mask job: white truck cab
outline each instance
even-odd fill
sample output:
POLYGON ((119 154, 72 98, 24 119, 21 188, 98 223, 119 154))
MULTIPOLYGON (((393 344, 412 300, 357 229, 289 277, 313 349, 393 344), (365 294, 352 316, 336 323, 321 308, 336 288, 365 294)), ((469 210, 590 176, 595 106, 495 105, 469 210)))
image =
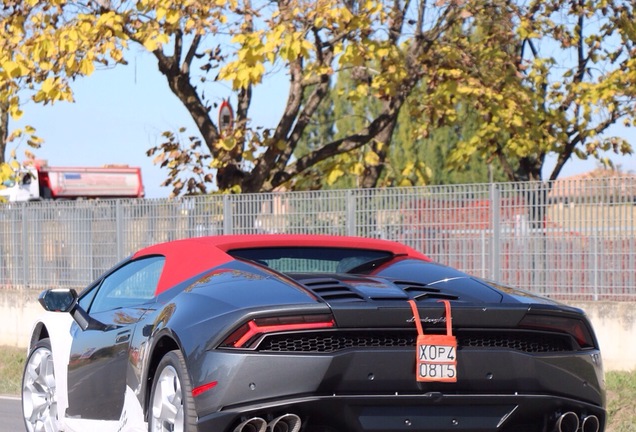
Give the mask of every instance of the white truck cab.
POLYGON ((37 170, 23 168, 18 171, 12 179, 6 181, 2 184, 6 187, 0 190, 0 196, 5 197, 8 202, 23 202, 37 200, 41 199, 39 187, 38 174, 37 170))

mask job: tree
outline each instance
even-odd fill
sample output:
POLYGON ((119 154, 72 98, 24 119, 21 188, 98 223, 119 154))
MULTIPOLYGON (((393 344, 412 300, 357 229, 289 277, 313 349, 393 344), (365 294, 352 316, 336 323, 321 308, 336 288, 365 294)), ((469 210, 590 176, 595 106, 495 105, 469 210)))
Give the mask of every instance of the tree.
MULTIPOLYGON (((111 61, 123 61, 118 23, 114 14, 97 17, 80 13, 81 5, 57 0, 46 1, 30 0, 23 1, 5 0, 0 7, 0 181, 10 177, 19 166, 15 157, 15 149, 11 151, 10 165, 5 162, 7 147, 12 142, 21 143, 24 139, 29 147, 38 148, 43 140, 35 134, 35 128, 28 126, 10 131, 10 119, 17 120, 22 116, 22 105, 28 100, 45 104, 73 100, 70 82, 74 77, 91 74, 96 63, 107 64, 111 61), (71 21, 66 20, 71 8, 76 12, 76 18, 71 21)), ((33 156, 26 150, 26 157, 33 156)))
MULTIPOLYGON (((187 26, 181 25, 169 34, 175 41, 171 57, 159 50, 152 51, 159 61, 159 69, 168 79, 170 87, 189 109, 212 156, 217 186, 223 190, 251 192, 274 189, 322 161, 358 148, 377 137, 394 122, 405 99, 422 75, 422 63, 427 53, 435 47, 450 24, 459 19, 461 7, 454 1, 437 8, 438 17, 430 22, 424 22, 426 3, 421 1, 411 24, 406 24, 411 2, 399 2, 386 6, 379 2, 345 2, 333 0, 313 1, 291 0, 277 3, 273 12, 270 6, 253 6, 250 2, 222 4, 217 18, 239 17, 224 26, 236 47, 235 53, 225 54, 219 47, 208 52, 208 62, 202 67, 207 71, 218 70, 218 78, 231 81, 237 96, 237 119, 233 132, 223 136, 208 114, 209 110, 192 87, 189 71, 199 49, 200 38, 194 36, 185 56, 180 56, 187 26), (358 94, 374 93, 384 100, 384 109, 361 127, 294 160, 292 156, 299 141, 328 91, 334 69, 364 68, 376 61, 384 62, 384 67, 356 90, 358 94), (266 72, 283 66, 288 71, 290 82, 287 104, 277 126, 261 130, 251 127, 249 115, 253 87, 260 84, 266 72), (396 42, 401 36, 406 40, 401 47, 396 42)), ((150 151, 168 166, 172 161, 167 149, 179 156, 173 149, 160 146, 150 151)), ((202 191, 206 190, 200 182, 194 184, 202 191)), ((133 33, 129 32, 131 39, 139 41, 133 33)), ((177 190, 184 182, 177 181, 177 190)))
MULTIPOLYGON (((633 125, 636 99, 636 79, 634 2, 594 0, 512 2, 500 0, 492 0, 490 9, 474 10, 461 53, 472 57, 468 62, 477 66, 473 69, 445 67, 433 78, 443 83, 434 90, 438 100, 446 101, 450 94, 457 94, 456 102, 471 106, 480 119, 480 125, 472 135, 459 142, 450 155, 450 160, 454 167, 462 166, 473 155, 488 159, 497 158, 510 181, 540 180, 547 154, 557 154, 557 163, 548 177, 552 180, 557 178, 566 162, 573 157, 583 158, 594 157, 610 164, 603 156, 604 150, 629 155, 633 147, 622 138, 605 135, 609 128, 621 119, 628 125, 633 125)), ((453 125, 464 121, 456 113, 445 111, 447 104, 441 103, 443 110, 432 109, 429 101, 421 110, 430 114, 433 123, 453 125)))
MULTIPOLYGON (((184 142, 176 142, 179 134, 172 130, 165 143, 149 151, 156 161, 173 170, 168 179, 175 193, 208 191, 205 181, 184 181, 179 175, 181 167, 201 160, 202 148, 210 155, 217 186, 220 190, 250 192, 273 190, 321 161, 366 145, 393 124, 406 98, 432 63, 430 53, 447 42, 443 37, 451 24, 461 19, 462 1, 451 0, 432 6, 425 1, 365 2, 338 0, 286 0, 274 3, 231 0, 206 1, 142 0, 134 3, 112 0, 67 2, 63 0, 29 0, 25 2, 5 2, 5 13, 17 28, 29 27, 16 33, 23 39, 14 42, 23 58, 5 61, 2 67, 12 79, 31 79, 40 86, 33 97, 36 102, 73 97, 65 77, 91 74, 94 62, 123 62, 125 48, 131 43, 140 44, 156 57, 159 71, 166 77, 168 85, 191 115, 197 130, 184 142), (382 102, 382 111, 361 127, 297 159, 291 158, 299 140, 328 90, 333 73, 338 69, 363 68, 376 63, 382 66, 354 89, 356 94, 375 94, 382 102), (277 125, 269 127, 251 124, 250 113, 253 87, 263 84, 268 74, 285 70, 289 77, 289 93, 284 111, 277 125), (214 98, 209 97, 218 81, 230 82, 235 93, 236 119, 232 131, 221 131, 214 117, 214 98), (31 68, 39 69, 42 73, 35 79, 31 68)), ((205 180, 210 180, 209 173, 198 173, 205 180)))
MULTIPOLYGON (((126 47, 135 43, 154 55, 169 87, 190 114, 197 130, 166 131, 165 141, 148 153, 170 170, 166 184, 173 186, 174 194, 208 192, 213 181, 218 189, 234 192, 271 191, 321 163, 358 149, 364 161, 360 186, 379 184, 400 114, 410 96, 414 103, 409 112, 419 120, 422 138, 445 126, 454 128, 463 121, 462 108, 479 119, 475 132, 462 138, 449 154, 449 163, 463 167, 472 157, 498 161, 510 180, 538 180, 547 154, 557 153, 558 163, 550 178, 555 178, 570 157, 601 157, 601 150, 631 153, 629 143, 614 137, 597 138, 621 118, 633 122, 635 79, 633 4, 616 0, 532 0, 524 3, 505 0, 452 0, 428 1, 285 0, 274 2, 243 0, 141 0, 133 3, 121 0, 8 0, 2 4, 0 36, 0 101, 9 102, 9 112, 18 116, 25 92, 33 101, 45 103, 72 99, 70 80, 79 75, 89 75, 98 64, 125 63, 126 47), (358 126, 296 158, 293 154, 332 86, 333 75, 344 70, 355 75, 355 87, 342 95, 352 103, 373 97, 379 110, 358 126), (277 125, 256 125, 251 121, 253 91, 275 73, 286 73, 290 80, 287 102, 277 125), (215 118, 215 103, 229 96, 219 83, 230 83, 236 119, 231 129, 221 130, 215 118)), ((337 177, 341 162, 331 162, 326 177, 337 177)))

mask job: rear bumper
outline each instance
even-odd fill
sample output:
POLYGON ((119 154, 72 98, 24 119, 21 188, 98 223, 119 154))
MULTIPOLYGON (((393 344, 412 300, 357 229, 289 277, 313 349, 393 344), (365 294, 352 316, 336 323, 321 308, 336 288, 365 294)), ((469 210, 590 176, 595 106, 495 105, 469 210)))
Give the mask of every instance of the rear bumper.
POLYGON ((604 431, 606 414, 603 408, 574 400, 546 395, 465 395, 430 393, 421 395, 351 395, 343 396, 337 395, 291 399, 277 402, 237 407, 209 415, 199 420, 199 431, 233 431, 243 418, 260 417, 268 421, 282 414, 291 413, 299 416, 308 431, 323 432, 433 432, 448 432, 455 431, 478 432, 494 431, 505 432, 550 432, 555 430, 559 416, 567 412, 574 412, 581 423, 587 416, 597 416, 600 426, 599 431, 604 431))
POLYGON ((208 371, 202 376, 193 376, 194 386, 213 381, 219 383, 213 389, 197 397, 195 403, 200 420, 200 431, 233 432, 242 419, 258 416, 267 420, 286 413, 297 414, 308 427, 302 432, 477 431, 530 432, 553 432, 559 415, 572 411, 581 420, 587 416, 597 416, 603 432, 605 420, 605 394, 600 353, 596 350, 577 353, 530 354, 507 350, 481 350, 463 349, 458 354, 458 383, 418 383, 415 379, 415 352, 411 349, 384 350, 370 349, 318 355, 209 352, 201 366, 189 369, 195 371, 208 371))

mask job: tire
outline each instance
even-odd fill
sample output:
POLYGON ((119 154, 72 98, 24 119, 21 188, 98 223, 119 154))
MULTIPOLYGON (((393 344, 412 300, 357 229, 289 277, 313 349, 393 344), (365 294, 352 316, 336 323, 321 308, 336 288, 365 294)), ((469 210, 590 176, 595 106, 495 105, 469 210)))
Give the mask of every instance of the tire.
POLYGON ((58 431, 57 395, 53 360, 50 339, 46 338, 36 343, 26 361, 22 382, 22 409, 25 425, 28 432, 51 431, 58 431))
POLYGON ((166 354, 159 363, 153 380, 148 417, 148 432, 197 432, 196 420, 197 420, 192 393, 192 388, 183 355, 178 349, 166 354))

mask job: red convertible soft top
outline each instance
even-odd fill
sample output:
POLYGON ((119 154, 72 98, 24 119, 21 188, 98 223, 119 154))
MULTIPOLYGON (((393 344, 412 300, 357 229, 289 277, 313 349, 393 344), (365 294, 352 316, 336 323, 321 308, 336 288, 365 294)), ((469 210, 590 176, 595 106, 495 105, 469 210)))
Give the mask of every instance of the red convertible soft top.
POLYGON ((165 265, 157 289, 158 294, 191 277, 235 259, 226 252, 233 250, 272 247, 320 247, 376 250, 431 261, 427 256, 405 245, 395 242, 377 239, 346 236, 261 234, 263 235, 240 235, 197 237, 157 244, 142 249, 133 255, 133 259, 153 255, 160 255, 166 258, 165 265))

